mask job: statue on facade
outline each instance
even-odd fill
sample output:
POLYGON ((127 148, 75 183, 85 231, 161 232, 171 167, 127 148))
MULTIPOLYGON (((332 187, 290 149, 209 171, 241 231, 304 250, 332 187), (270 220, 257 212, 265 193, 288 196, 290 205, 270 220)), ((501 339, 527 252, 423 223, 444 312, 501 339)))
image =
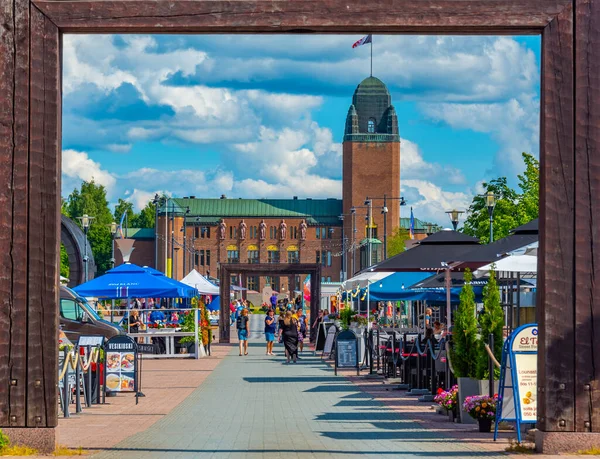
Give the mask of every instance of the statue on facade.
POLYGON ((260 240, 265 240, 266 238, 266 228, 267 226, 264 220, 263 218, 259 226, 259 232, 260 240))
POLYGON ((306 240, 307 226, 305 220, 302 220, 299 226, 300 230, 300 240, 304 241, 306 240))
POLYGON ((223 218, 221 220, 218 227, 218 238, 221 240, 225 240, 226 224, 223 218))
POLYGON ((285 240, 286 239, 287 231, 287 225, 284 220, 282 220, 279 226, 280 232, 280 238, 281 240, 285 240))
POLYGON ((239 225, 240 237, 241 240, 245 240, 246 238, 246 234, 247 226, 244 220, 242 220, 239 225))

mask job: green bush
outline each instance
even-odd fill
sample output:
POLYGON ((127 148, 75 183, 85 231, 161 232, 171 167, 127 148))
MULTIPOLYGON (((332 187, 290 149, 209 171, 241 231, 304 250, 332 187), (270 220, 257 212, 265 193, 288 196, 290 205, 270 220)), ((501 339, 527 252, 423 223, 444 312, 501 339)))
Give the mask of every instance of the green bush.
POLYGON ((0 451, 5 448, 9 447, 10 445, 10 441, 8 437, 3 433, 1 429, 0 430, 0 451))
POLYGON ((466 269, 464 275, 464 283, 460 295, 460 303, 454 317, 454 324, 452 330, 452 338, 453 346, 451 354, 452 363, 456 377, 476 377, 476 372, 478 357, 477 336, 477 323, 476 314, 475 297, 471 283, 472 279, 472 274, 469 269, 466 269))
MULTIPOLYGON (((494 347, 493 352, 497 360, 501 361, 503 341, 504 312, 500 302, 500 294, 494 270, 490 270, 488 284, 484 287, 483 294, 483 299, 484 307, 479 319, 481 330, 481 337, 478 344, 479 352, 477 367, 477 379, 483 379, 489 377, 488 364, 488 354, 485 348, 490 334, 494 335, 494 347)), ((499 369, 495 369, 495 379, 499 379, 499 369)))

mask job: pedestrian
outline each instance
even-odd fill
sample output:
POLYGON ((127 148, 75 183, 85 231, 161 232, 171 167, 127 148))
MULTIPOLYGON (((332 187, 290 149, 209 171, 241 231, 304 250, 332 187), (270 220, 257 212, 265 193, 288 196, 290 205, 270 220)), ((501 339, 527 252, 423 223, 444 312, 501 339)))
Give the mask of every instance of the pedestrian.
POLYGON ((311 336, 314 332, 314 336, 318 336, 318 332, 320 325, 323 321, 324 316, 324 312, 323 310, 319 310, 317 318, 314 321, 311 328, 311 336))
POLYGON ((250 335, 249 326, 248 309, 242 309, 240 316, 236 320, 236 325, 238 334, 239 346, 239 356, 248 355, 248 339, 250 335))
POLYGON ((287 363, 291 360, 296 364, 298 349, 298 329, 299 325, 297 320, 293 316, 292 311, 287 311, 284 318, 282 330, 280 331, 286 351, 287 363))
POLYGON ((232 326, 235 322, 237 318, 236 315, 236 306, 234 302, 231 302, 230 305, 230 326, 232 326))
POLYGON ((273 347, 274 343, 277 324, 274 315, 273 309, 269 309, 267 312, 267 315, 265 319, 265 327, 264 331, 267 345, 266 346, 267 348, 266 355, 273 355, 273 347))
POLYGON ((137 309, 133 309, 129 318, 129 333, 139 333, 139 329, 142 324, 142 323, 139 316, 139 312, 137 309))
POLYGON ((277 305, 277 295, 273 292, 270 298, 270 301, 272 309, 275 310, 275 309, 277 305))
POLYGON ((303 352, 303 347, 304 341, 307 337, 307 333, 308 329, 307 324, 307 316, 303 313, 303 309, 301 307, 296 311, 296 315, 299 325, 299 331, 298 335, 299 347, 300 352, 303 352))

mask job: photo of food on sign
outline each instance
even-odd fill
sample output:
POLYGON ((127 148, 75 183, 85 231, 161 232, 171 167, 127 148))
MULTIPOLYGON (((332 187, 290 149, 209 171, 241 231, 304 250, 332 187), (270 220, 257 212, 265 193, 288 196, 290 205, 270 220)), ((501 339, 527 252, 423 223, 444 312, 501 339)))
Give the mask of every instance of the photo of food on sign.
POLYGON ((115 374, 109 374, 106 379, 106 385, 108 390, 113 390, 111 391, 119 390, 121 383, 121 379, 119 375, 115 374))
POLYGON ((134 389, 134 381, 133 374, 130 375, 132 376, 128 376, 124 374, 121 375, 120 383, 120 387, 121 391, 133 391, 134 389))
POLYGON ((109 372, 113 372, 118 371, 121 367, 121 353, 116 352, 118 353, 107 353, 106 361, 107 371, 109 372))
POLYGON ((122 354, 121 363, 121 369, 124 370, 134 370, 135 358, 133 353, 128 353, 126 354, 122 354))
POLYGON ((525 393, 525 395, 523 398, 523 403, 527 405, 531 404, 531 403, 535 402, 535 398, 530 390, 525 393))

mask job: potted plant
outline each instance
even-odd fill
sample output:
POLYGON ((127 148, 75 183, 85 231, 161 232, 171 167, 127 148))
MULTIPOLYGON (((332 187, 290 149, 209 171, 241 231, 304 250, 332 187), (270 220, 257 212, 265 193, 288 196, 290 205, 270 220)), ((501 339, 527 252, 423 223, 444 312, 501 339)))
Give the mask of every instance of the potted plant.
POLYGON ((493 398, 485 395, 480 395, 467 397, 463 405, 463 409, 474 419, 479 423, 479 432, 490 432, 492 423, 495 418, 497 401, 497 393, 493 398))
MULTIPOLYGON (((453 347, 451 350, 451 359, 455 374, 458 379, 458 401, 461 406, 467 396, 475 395, 479 394, 479 386, 476 373, 478 357, 477 327, 475 297, 471 283, 472 279, 472 274, 469 269, 465 269, 464 278, 464 284, 461 290, 460 297, 460 302, 454 317, 454 324, 452 328, 452 339, 453 347)), ((467 417, 460 415, 461 422, 469 423, 471 420, 467 417)))
POLYGON ((452 423, 456 417, 457 410, 458 404, 458 387, 459 386, 455 385, 447 391, 443 390, 442 388, 438 389, 438 394, 434 397, 434 401, 444 409, 445 409, 449 417, 449 419, 452 423))
MULTIPOLYGON (((493 268, 489 274, 489 280, 483 291, 483 299, 484 307, 479 319, 481 330, 479 344, 479 353, 477 365, 477 377, 480 381, 480 393, 484 394, 489 392, 489 371, 488 366, 489 356, 484 346, 488 343, 489 335, 493 334, 494 338, 494 349, 492 350, 496 359, 501 362, 503 339, 504 313, 500 301, 500 296, 495 274, 493 268)), ((499 374, 499 369, 495 368, 494 373, 495 386, 493 392, 497 392, 498 388, 499 374)))
POLYGON ((344 308, 340 313, 340 318, 341 326, 343 330, 348 330, 353 317, 355 314, 353 310, 349 308, 344 308))

